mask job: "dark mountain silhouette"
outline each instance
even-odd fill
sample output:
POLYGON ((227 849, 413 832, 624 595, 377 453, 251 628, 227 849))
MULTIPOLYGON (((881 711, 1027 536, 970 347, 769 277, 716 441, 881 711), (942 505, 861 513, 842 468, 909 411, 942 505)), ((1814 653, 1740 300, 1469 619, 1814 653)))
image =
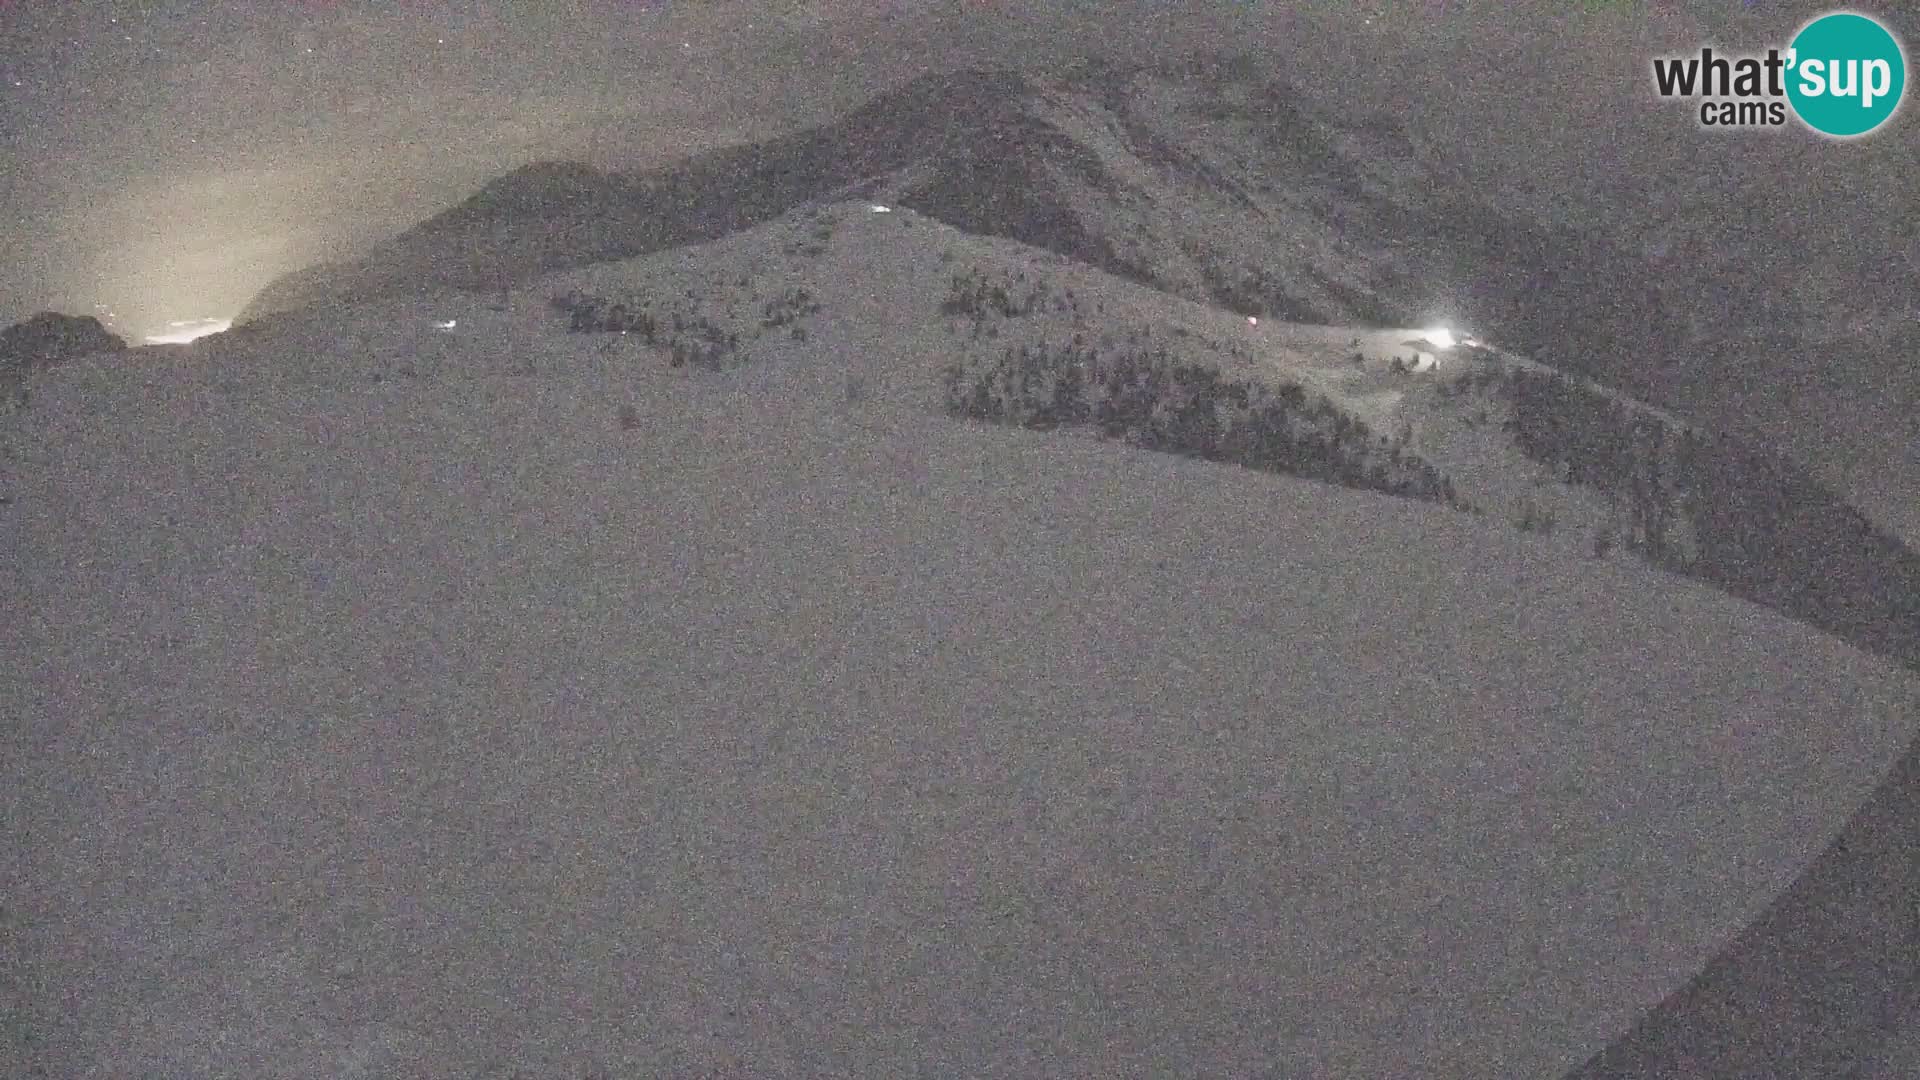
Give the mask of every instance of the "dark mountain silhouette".
POLYGON ((323 301, 345 302, 445 288, 492 289, 550 272, 719 238, 855 184, 943 155, 965 160, 968 142, 1000 115, 1016 112, 1024 81, 996 72, 965 72, 923 79, 856 111, 837 124, 762 143, 707 152, 662 169, 635 175, 608 174, 578 163, 544 162, 528 165, 487 185, 464 202, 404 232, 363 259, 313 269, 275 281, 251 303, 241 320, 323 301))
POLYGON ((1440 315, 1470 321, 1512 348, 1634 390, 1648 389, 1639 373, 1683 335, 1641 257, 1616 250, 1601 236, 1545 226, 1501 210, 1390 116, 1319 113, 1252 61, 1219 58, 1156 68, 1089 62, 1045 80, 1002 71, 974 70, 928 76, 891 91, 832 124, 765 142, 708 152, 653 172, 620 176, 569 163, 535 163, 506 176, 356 262, 290 275, 258 296, 242 319, 326 299, 347 301, 441 288, 492 289, 557 270, 708 240, 772 219, 806 202, 857 193, 880 195, 966 231, 1021 240, 1174 293, 1249 314, 1322 322, 1410 323, 1440 315))
POLYGON ((86 355, 124 350, 127 346, 123 339, 107 331, 97 318, 90 316, 74 316, 53 312, 42 312, 0 331, 0 373, 22 374, 86 355))

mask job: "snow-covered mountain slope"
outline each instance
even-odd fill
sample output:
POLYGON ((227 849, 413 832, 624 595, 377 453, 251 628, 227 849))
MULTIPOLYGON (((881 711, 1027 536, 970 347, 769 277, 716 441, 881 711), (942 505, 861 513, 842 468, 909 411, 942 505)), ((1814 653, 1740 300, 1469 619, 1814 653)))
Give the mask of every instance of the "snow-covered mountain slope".
POLYGON ((754 371, 785 355, 822 357, 825 370, 862 396, 1028 426, 1097 432, 1162 449, 1446 503, 1539 534, 1545 541, 1594 558, 1630 556, 1709 582, 1901 662, 1920 664, 1920 558, 1797 467, 1748 440, 1719 433, 1507 351, 1474 343, 1438 348, 1420 327, 1327 327, 1251 319, 1167 294, 1025 244, 963 232, 888 204, 839 203, 813 207, 713 243, 561 274, 545 281, 577 328, 596 330, 606 356, 754 371))
POLYGON ((577 271, 503 298, 453 293, 283 318, 165 352, 81 361, 36 376, 32 407, 7 419, 6 634, 19 717, 7 763, 8 862, 28 1075, 580 1075, 1222 1075, 1289 1067, 1303 1075, 1543 1076, 1581 1061, 1690 976, 1812 859, 1914 734, 1920 682, 1840 642, 1695 582, 1566 549, 1496 518, 1077 437, 955 423, 940 417, 939 369, 1071 322, 1068 309, 984 322, 939 311, 955 273, 1032 273, 1114 330, 1220 342, 1219 357, 1386 411, 1391 375, 1340 373, 1341 331, 1257 330, 1242 318, 908 214, 840 205, 714 245, 577 271), (550 298, 572 292, 646 305, 657 334, 572 333, 550 298))
POLYGON ((574 163, 539 163, 509 175, 354 262, 308 269, 272 284, 250 305, 249 317, 343 299, 370 300, 449 287, 496 290, 554 271, 718 238, 814 202, 861 195, 899 204, 972 232, 1018 239, 1192 300, 1264 317, 1326 323, 1465 322, 1517 352, 1794 454, 1855 503, 1912 539, 1913 469, 1860 466, 1902 457, 1902 419, 1860 409, 1855 386, 1894 402, 1915 391, 1904 353, 1882 348, 1865 355, 1824 345, 1834 313, 1780 291, 1791 280, 1742 262, 1727 230, 1655 229, 1669 184, 1648 176, 1608 198, 1613 218, 1566 211, 1535 219, 1513 208, 1461 145, 1433 140, 1400 119, 1295 91, 1266 59, 1221 55, 1162 65, 1134 66, 1090 62, 1045 74, 985 70, 932 74, 885 93, 837 122, 757 144, 706 153, 642 175, 608 175, 574 163), (1640 207, 1642 220, 1619 220, 1624 206, 1640 207))

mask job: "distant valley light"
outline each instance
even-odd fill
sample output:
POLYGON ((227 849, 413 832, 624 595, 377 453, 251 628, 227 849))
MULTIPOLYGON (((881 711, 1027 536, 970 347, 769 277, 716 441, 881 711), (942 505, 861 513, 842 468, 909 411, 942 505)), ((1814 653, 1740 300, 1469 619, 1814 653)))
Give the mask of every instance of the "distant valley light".
POLYGON ((232 319, 204 319, 170 321, 166 330, 159 334, 144 336, 145 344, 184 344, 209 335, 224 332, 231 327, 232 319))
POLYGON ((1441 349, 1448 349, 1454 347, 1456 340, 1449 329, 1443 326, 1426 330, 1423 335, 1428 342, 1441 349))
POLYGON ((442 331, 454 329, 457 325, 457 320, 434 321, 434 326, 442 331))

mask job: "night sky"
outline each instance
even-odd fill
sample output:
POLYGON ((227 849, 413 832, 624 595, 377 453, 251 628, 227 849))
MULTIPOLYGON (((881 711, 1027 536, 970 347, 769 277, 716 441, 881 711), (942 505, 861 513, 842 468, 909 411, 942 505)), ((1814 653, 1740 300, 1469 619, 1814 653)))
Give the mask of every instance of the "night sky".
POLYGON ((892 2, 639 2, 546 0, 538 4, 247 2, 243 3, 0 1, 0 252, 0 321, 45 308, 113 315, 111 327, 134 338, 174 320, 229 317, 274 276, 321 259, 343 257, 430 215, 512 167, 549 157, 631 167, 776 133, 824 118, 887 86, 931 69, 989 62, 1044 67, 1094 51, 1131 57, 1250 46, 1272 51, 1277 69, 1319 96, 1397 105, 1419 129, 1453 138, 1476 169, 1536 191, 1536 202, 1590 209, 1577 193, 1655 163, 1715 192, 1778 183, 1800 162, 1788 197, 1757 201, 1782 215, 1781 243, 1848 233, 1833 215, 1911 205, 1915 124, 1839 151, 1794 131, 1706 141, 1685 112, 1647 101, 1645 66, 1652 49, 1693 49, 1718 37, 1764 40, 1798 24, 1782 3, 1466 3, 1426 0, 1365 4, 892 2))

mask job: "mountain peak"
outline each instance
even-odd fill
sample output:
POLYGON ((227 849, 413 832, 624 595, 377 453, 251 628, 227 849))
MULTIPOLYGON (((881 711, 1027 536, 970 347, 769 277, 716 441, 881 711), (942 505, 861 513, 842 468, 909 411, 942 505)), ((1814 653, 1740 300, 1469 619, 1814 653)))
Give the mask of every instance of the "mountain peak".
POLYGON ((89 315, 75 316, 46 310, 0 331, 0 372, 11 371, 28 372, 94 353, 122 351, 127 347, 124 340, 108 331, 96 317, 89 315))
MULTIPOLYGON (((1652 350, 1669 328, 1663 315, 1609 320, 1607 292, 1590 287, 1598 280, 1636 282, 1598 237, 1571 243, 1487 205, 1390 117, 1330 116, 1306 104, 1272 66, 1245 56, 1228 55, 1160 64, 1119 63, 1092 57, 1040 78, 994 65, 930 72, 898 84, 832 123, 753 144, 710 151, 640 175, 609 174, 573 161, 536 161, 498 179, 459 206, 421 224, 361 263, 262 294, 278 305, 440 288, 495 289, 549 272, 714 239, 853 192, 901 205, 966 232, 1017 240, 1237 314, 1319 322, 1420 323, 1438 311, 1492 330, 1519 349, 1606 333, 1620 340, 1582 353, 1628 355, 1652 350)), ((248 318, 272 308, 257 301, 248 318)))

